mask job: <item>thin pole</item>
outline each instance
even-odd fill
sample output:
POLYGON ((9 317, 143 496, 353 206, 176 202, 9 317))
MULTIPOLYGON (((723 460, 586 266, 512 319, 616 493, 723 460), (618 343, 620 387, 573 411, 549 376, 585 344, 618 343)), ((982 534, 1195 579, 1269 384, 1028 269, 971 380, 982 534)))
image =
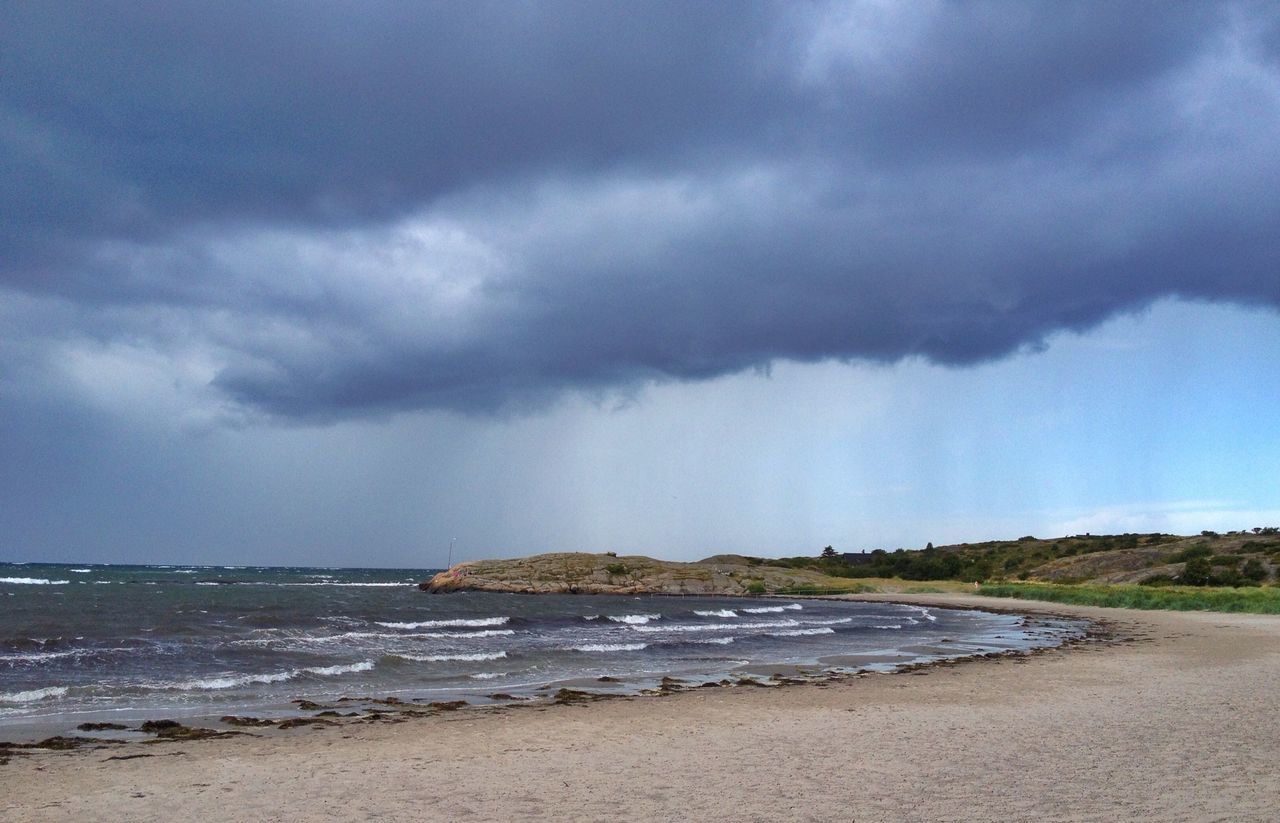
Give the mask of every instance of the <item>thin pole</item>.
POLYGON ((451 568, 453 564, 452 561, 452 557, 454 546, 456 542, 457 538, 455 537, 451 539, 448 557, 448 564, 447 568, 451 568))

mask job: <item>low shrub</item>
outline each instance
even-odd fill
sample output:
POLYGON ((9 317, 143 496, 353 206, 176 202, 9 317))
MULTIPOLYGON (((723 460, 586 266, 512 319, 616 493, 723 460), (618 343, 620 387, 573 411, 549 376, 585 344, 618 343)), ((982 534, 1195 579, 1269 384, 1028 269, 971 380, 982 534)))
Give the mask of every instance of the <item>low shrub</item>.
POLYGON ((980 594, 992 596, 1106 607, 1146 609, 1188 610, 1280 614, 1280 586, 1226 588, 1191 588, 1182 586, 1021 584, 985 584, 979 590, 980 594))

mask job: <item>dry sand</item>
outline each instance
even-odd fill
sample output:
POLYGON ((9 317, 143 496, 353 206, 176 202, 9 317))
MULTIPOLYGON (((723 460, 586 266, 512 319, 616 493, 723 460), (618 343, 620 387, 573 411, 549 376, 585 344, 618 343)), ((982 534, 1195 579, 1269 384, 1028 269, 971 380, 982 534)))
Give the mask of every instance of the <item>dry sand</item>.
POLYGON ((786 688, 703 689, 670 696, 500 711, 470 710, 395 724, 274 732, 270 736, 31 754, 0 767, 1 820, 730 820, 1178 820, 1277 821, 1280 811, 1280 617, 1093 609, 948 595, 892 596, 893 601, 1045 611, 1102 619, 1114 628, 1114 640, 1028 656, 786 688), (106 761, 122 754, 151 754, 144 758, 106 761))

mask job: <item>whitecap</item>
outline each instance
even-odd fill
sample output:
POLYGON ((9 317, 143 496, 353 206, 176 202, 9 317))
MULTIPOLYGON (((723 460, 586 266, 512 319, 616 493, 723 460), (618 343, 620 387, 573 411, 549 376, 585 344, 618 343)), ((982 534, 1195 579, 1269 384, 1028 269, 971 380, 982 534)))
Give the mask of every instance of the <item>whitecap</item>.
POLYGON ((834 629, 828 628, 814 628, 810 629, 799 629, 770 633, 770 636, 777 637, 791 637, 830 634, 834 633, 834 629))
POLYGON ((922 607, 909 605, 905 607, 920 614, 921 616, 930 621, 936 621, 937 617, 931 613, 929 609, 922 607))
POLYGON ((68 687, 56 686, 39 689, 7 693, 0 693, 0 702, 17 703, 23 703, 32 702, 49 698, 61 697, 67 693, 68 687))
POLYGON ((684 641, 693 644, 718 645, 728 645, 734 643, 736 639, 735 637, 717 637, 715 638, 707 638, 684 641))
POLYGON ((904 625, 898 624, 881 624, 877 625, 873 625, 873 628, 885 630, 895 630, 902 629, 904 625))
POLYGON ((617 652, 638 651, 647 648, 648 644, 644 643, 623 643, 619 644, 588 644, 571 647, 573 651, 586 652, 617 652))
POLYGON ((795 620, 788 619, 786 620, 749 623, 695 624, 683 624, 656 626, 631 626, 632 631, 653 633, 658 632, 693 632, 716 631, 735 631, 747 629, 786 628, 801 625, 795 620))
POLYGON ((298 676, 299 670, 294 671, 254 675, 226 675, 203 679, 198 679, 175 683, 159 684, 154 687, 165 690, 194 691, 227 689, 254 684, 267 684, 286 681, 298 676))
POLYGON ((331 676, 372 670, 376 664, 372 661, 363 661, 352 664, 342 664, 324 667, 313 667, 273 673, 236 675, 229 674, 205 679, 197 679, 178 683, 158 685, 160 689, 187 691, 219 690, 255 684, 268 684, 287 681, 304 674, 320 676, 331 676))
POLYGON ((486 680, 499 678, 505 676, 506 673, 500 672, 481 672, 468 675, 469 679, 486 680))
POLYGON ((631 625, 641 625, 649 623, 652 620, 657 620, 661 618, 661 614, 645 613, 647 614, 607 615, 607 619, 613 622, 621 623, 631 625))
POLYGON ((509 622, 509 617, 502 616, 470 619, 456 619, 410 622, 390 622, 374 621, 379 625, 390 628, 401 629, 461 627, 477 627, 503 625, 509 622))
POLYGON ((736 618, 738 615, 736 611, 729 609, 721 609, 717 610, 695 610, 693 614, 704 617, 736 618))
POLYGON ((302 672, 320 676, 334 676, 344 674, 362 672, 372 670, 376 664, 372 661, 363 661, 351 664, 342 664, 325 667, 312 667, 303 669, 302 672))
POLYGON ((423 662, 469 662, 488 661, 502 659, 508 655, 504 650, 495 652, 477 653, 438 654, 430 655, 397 654, 393 655, 404 659, 423 662))
POLYGON ((0 655, 0 663, 14 661, 33 662, 92 654, 93 650, 79 649, 51 652, 37 652, 4 654, 0 655))
POLYGON ((25 585, 58 585, 69 584, 70 580, 53 580, 42 578, 18 577, 4 577, 0 579, 0 584, 25 585))
POLYGON ((84 568, 82 569, 69 569, 70 572, 75 573, 90 573, 92 570, 88 568, 84 568))

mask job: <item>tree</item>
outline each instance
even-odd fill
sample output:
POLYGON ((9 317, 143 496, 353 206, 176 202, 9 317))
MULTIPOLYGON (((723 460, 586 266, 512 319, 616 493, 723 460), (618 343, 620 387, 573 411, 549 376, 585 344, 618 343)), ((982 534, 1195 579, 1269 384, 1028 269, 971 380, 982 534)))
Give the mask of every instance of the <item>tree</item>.
POLYGON ((1180 582, 1186 585, 1195 585, 1200 586, 1207 585, 1211 582, 1213 571, 1210 559, 1206 556, 1196 556, 1186 561, 1184 569, 1179 578, 1180 582))
POLYGON ((828 545, 822 550, 821 557, 825 559, 834 559, 836 556, 836 552, 832 545, 828 545))
POLYGON ((1245 579, 1252 582, 1257 583, 1266 579, 1267 575, 1267 569, 1259 559, 1255 557, 1250 557, 1244 564, 1240 572, 1241 576, 1245 579))

